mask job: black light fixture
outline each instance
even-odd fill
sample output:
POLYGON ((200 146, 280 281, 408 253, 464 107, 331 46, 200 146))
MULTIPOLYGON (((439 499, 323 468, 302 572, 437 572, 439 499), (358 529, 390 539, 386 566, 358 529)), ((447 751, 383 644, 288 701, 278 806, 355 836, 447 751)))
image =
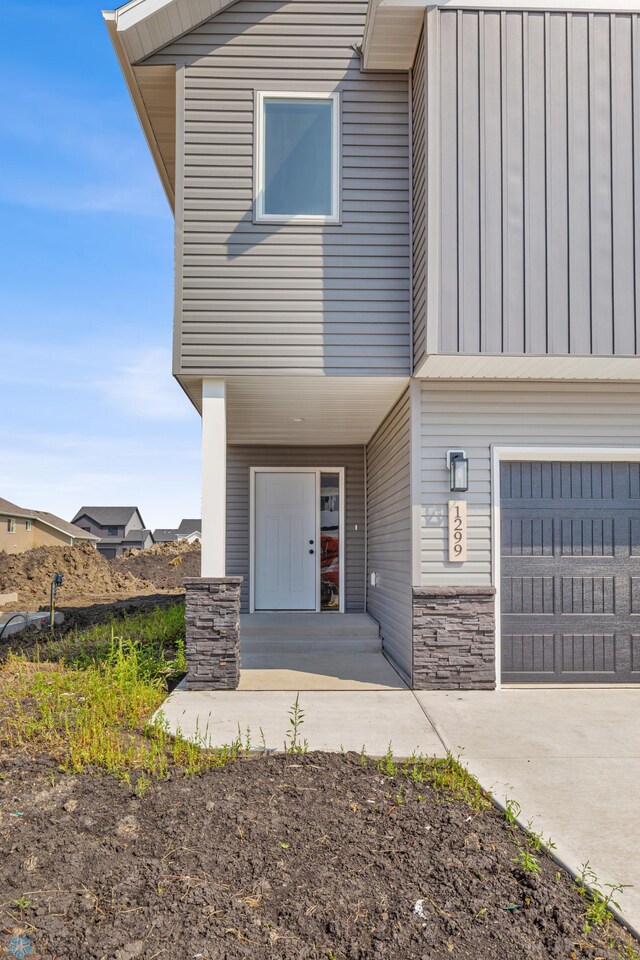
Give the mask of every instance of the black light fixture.
POLYGON ((467 492, 469 488, 469 461, 464 450, 448 450, 446 457, 447 467, 450 473, 450 492, 467 492))

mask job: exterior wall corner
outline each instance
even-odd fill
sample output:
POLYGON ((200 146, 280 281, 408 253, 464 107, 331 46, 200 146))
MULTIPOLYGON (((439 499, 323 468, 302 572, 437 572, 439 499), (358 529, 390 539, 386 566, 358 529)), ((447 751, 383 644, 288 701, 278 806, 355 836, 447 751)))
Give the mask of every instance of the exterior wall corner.
POLYGON ((490 690, 496 688, 496 643, 495 588, 491 586, 445 586, 441 587, 414 587, 412 609, 413 637, 413 656, 412 685, 414 689, 433 690, 490 690))

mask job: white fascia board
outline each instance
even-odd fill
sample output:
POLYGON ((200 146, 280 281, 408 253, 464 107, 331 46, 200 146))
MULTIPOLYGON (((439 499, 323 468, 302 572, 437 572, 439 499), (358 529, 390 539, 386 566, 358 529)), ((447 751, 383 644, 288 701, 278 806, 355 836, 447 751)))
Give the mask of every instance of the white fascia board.
MULTIPOLYGON (((103 11, 102 15, 106 25, 119 63, 135 110, 142 128, 157 169, 171 209, 174 210, 175 198, 175 193, 150 121, 136 77, 118 31, 117 20, 118 11, 103 11)), ((134 0, 135 3, 142 3, 146 0, 134 0)))
POLYGON ((606 13, 640 13, 640 0, 618 0, 608 5, 605 0, 528 0, 454 0, 369 0, 363 40, 363 59, 365 69, 406 70, 412 65, 419 38, 419 15, 428 9, 511 10, 534 12, 548 11, 606 13), (395 21, 401 28, 397 31, 390 29, 395 21), (403 30, 401 24, 403 19, 407 28, 403 30))
MULTIPOLYGON (((109 11, 113 18, 117 23, 119 30, 125 30, 140 23, 140 22, 172 5, 176 0, 129 0, 131 1, 113 11, 109 11)), ((106 10, 103 15, 107 14, 106 10)))
POLYGON ((150 56, 232 5, 237 0, 130 0, 130 2, 112 11, 103 11, 104 19, 112 21, 121 37, 124 49, 128 51, 135 50, 135 56, 131 56, 132 62, 140 63, 150 56))

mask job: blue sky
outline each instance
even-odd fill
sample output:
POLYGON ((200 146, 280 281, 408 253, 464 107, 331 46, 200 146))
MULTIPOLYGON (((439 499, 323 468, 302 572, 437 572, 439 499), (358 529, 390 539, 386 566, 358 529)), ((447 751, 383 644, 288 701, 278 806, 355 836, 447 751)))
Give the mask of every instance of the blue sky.
POLYGON ((171 376, 171 337, 173 298, 173 219, 123 81, 96 0, 0 0, 0 75, 3 90, 0 130, 0 495, 23 506, 49 510, 69 520, 82 504, 138 504, 147 526, 174 526, 183 517, 200 515, 200 418, 171 376))

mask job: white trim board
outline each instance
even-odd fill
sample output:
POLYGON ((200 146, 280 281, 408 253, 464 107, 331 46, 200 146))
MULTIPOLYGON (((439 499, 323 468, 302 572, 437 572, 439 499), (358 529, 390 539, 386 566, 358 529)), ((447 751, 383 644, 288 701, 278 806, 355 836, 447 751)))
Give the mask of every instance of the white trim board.
POLYGON ((503 687, 501 680, 501 510, 500 465, 502 461, 551 462, 627 462, 640 461, 640 447, 600 446, 572 446, 560 443, 556 445, 529 445, 525 446, 492 444, 490 448, 491 467, 491 579, 496 591, 495 598, 495 639, 496 691, 503 687))
POLYGON ((308 473, 316 475, 316 516, 315 520, 316 540, 316 612, 321 612, 320 571, 321 556, 320 493, 321 473, 337 473, 339 477, 339 497, 340 501, 339 524, 339 613, 345 613, 345 532, 346 503, 345 496, 345 467, 324 466, 320 467, 250 466, 249 533, 250 548, 249 567, 249 613, 255 613, 255 522, 256 518, 255 501, 255 478, 257 473, 308 473))

